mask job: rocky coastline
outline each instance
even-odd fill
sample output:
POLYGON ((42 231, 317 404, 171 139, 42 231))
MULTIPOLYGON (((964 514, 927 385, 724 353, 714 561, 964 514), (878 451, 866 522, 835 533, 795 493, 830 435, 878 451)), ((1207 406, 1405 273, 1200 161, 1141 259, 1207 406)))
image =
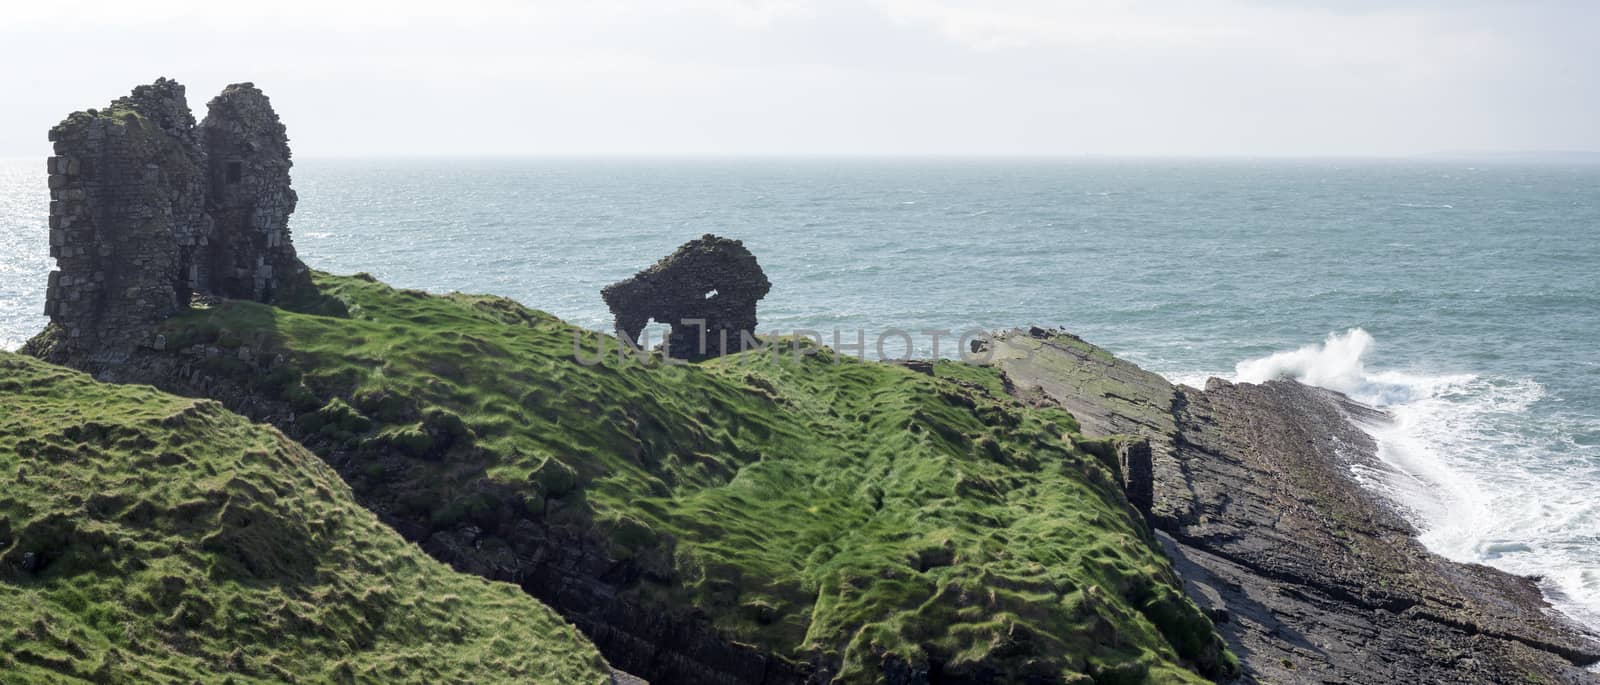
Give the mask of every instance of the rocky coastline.
POLYGON ((756 684, 1117 683, 1233 681, 1253 683, 1594 683, 1600 645, 1594 633, 1553 611, 1532 580, 1430 554, 1403 517, 1350 474, 1386 468, 1361 424, 1387 418, 1341 395, 1295 383, 1176 385, 1067 333, 1034 328, 1000 332, 984 343, 985 362, 839 362, 824 348, 789 366, 716 358, 755 332, 756 303, 772 286, 742 242, 707 235, 602 294, 627 339, 654 317, 700 322, 673 332, 657 364, 583 363, 571 354, 581 339, 610 340, 502 298, 396 290, 367 277, 312 273, 296 256, 286 224, 294 206, 286 133, 263 94, 247 83, 228 87, 196 127, 179 85, 163 79, 102 111, 75 113, 53 132, 51 243, 60 268, 48 282, 50 326, 22 351, 109 382, 204 399, 277 430, 335 469, 361 507, 454 570, 517 585, 578 628, 616 672, 613 682, 756 684))
POLYGON ((1078 417, 1086 435, 1138 434, 1150 440, 1154 498, 1150 519, 1193 599, 1210 613, 1243 666, 1243 683, 1511 682, 1593 683, 1600 679, 1584 669, 1600 661, 1600 644, 1593 633, 1550 608, 1534 581, 1484 566, 1451 562, 1427 551, 1393 505, 1360 485, 1351 469, 1387 470, 1361 423, 1387 420, 1386 415, 1337 393, 1286 380, 1251 385, 1211 379, 1203 390, 1174 384, 1067 333, 1035 329, 1003 332, 994 343, 994 358, 1013 392, 1027 401, 1060 405, 1078 417))

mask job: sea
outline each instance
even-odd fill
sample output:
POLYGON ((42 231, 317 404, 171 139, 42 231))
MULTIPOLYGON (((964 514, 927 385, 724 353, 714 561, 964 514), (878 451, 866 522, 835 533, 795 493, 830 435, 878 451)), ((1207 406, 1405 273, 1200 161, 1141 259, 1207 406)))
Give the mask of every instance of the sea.
MULTIPOLYGON (((367 272, 398 287, 503 294, 586 327, 609 330, 610 318, 598 292, 706 232, 740 239, 756 255, 774 287, 759 306, 760 331, 841 333, 846 345, 865 337, 868 357, 888 330, 911 335, 888 335, 884 356, 931 355, 935 333, 1034 325, 1063 328, 1178 382, 1200 385, 1210 376, 1249 382, 1284 376, 1343 392, 1393 413, 1393 424, 1370 427, 1395 475, 1362 477, 1406 510, 1429 548, 1446 557, 1537 577, 1554 604, 1577 620, 1600 628, 1600 166, 1444 160, 882 159, 300 160, 293 171, 300 202, 290 224, 299 253, 312 267, 339 273, 367 272)), ((45 160, 0 160, 0 349, 13 349, 41 328, 48 259, 45 160)), ((957 352, 946 337, 941 356, 957 352)))

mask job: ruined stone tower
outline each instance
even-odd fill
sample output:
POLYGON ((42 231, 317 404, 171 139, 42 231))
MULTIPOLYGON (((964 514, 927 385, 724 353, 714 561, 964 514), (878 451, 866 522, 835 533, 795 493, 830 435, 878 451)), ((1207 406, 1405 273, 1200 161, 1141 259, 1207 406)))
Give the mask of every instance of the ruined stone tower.
POLYGON ((53 354, 59 357, 90 357, 102 363, 118 361, 147 339, 155 325, 188 306, 195 294, 265 301, 278 289, 307 275, 290 242, 286 222, 297 200, 290 186, 287 137, 266 97, 250 83, 230 85, 210 105, 208 117, 198 128, 187 105, 184 87, 175 81, 160 79, 112 102, 106 109, 74 113, 50 131, 55 153, 48 161, 50 193, 50 244, 58 269, 50 274, 45 312, 56 329, 53 354))
POLYGON ((288 235, 287 221, 298 200, 290 185, 290 154, 285 130, 264 94, 250 83, 230 85, 208 104, 208 114, 198 129, 208 163, 209 190, 205 205, 214 223, 214 245, 209 266, 212 292, 225 297, 265 301, 270 298, 280 278, 302 269, 288 235))

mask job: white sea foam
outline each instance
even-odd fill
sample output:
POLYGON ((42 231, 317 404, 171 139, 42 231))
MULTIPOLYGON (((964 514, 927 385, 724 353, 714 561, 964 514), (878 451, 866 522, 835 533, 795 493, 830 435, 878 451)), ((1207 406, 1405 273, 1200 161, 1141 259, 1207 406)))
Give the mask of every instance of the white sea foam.
POLYGON ((1550 601, 1578 621, 1600 628, 1600 453, 1575 441, 1573 437, 1597 429, 1593 417, 1535 417, 1528 409, 1547 395, 1544 386, 1531 379, 1492 378, 1469 374, 1431 375, 1369 371, 1363 360, 1376 343, 1366 331, 1358 328, 1329 335, 1325 342, 1238 363, 1232 380, 1250 383, 1285 377, 1344 393, 1357 400, 1389 410, 1394 420, 1365 427, 1379 443, 1379 456, 1394 472, 1357 471, 1356 478, 1397 502, 1419 529, 1421 542, 1431 550, 1453 560, 1487 564, 1512 573, 1539 577, 1550 601))
POLYGON ((1267 357, 1240 362, 1235 369, 1235 381, 1256 383, 1278 378, 1295 378, 1305 383, 1354 395, 1366 385, 1366 375, 1362 358, 1373 345, 1373 338, 1362 329, 1352 329, 1343 335, 1331 334, 1323 344, 1305 346, 1293 351, 1275 353, 1267 357))

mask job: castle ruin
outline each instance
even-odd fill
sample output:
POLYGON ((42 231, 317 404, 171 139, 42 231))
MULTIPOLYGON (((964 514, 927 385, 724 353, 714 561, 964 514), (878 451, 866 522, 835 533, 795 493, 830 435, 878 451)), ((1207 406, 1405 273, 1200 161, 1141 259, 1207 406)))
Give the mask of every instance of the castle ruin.
POLYGON ((232 84, 208 103, 207 117, 197 126, 180 83, 162 78, 112 102, 106 109, 73 113, 49 132, 55 153, 48 161, 50 250, 58 265, 49 277, 45 311, 56 331, 54 356, 89 356, 100 362, 117 362, 140 344, 148 344, 154 325, 188 307, 196 296, 269 301, 277 291, 309 277, 291 244, 287 221, 298 199, 290 186, 290 155, 286 133, 267 97, 251 83, 232 84))
POLYGON ((672 358, 699 361, 740 349, 742 334, 754 335, 757 324, 756 304, 772 287, 753 254, 739 241, 708 234, 680 246, 676 251, 631 278, 604 287, 601 295, 614 316, 617 334, 635 342, 651 320, 671 326, 664 349, 672 358))

